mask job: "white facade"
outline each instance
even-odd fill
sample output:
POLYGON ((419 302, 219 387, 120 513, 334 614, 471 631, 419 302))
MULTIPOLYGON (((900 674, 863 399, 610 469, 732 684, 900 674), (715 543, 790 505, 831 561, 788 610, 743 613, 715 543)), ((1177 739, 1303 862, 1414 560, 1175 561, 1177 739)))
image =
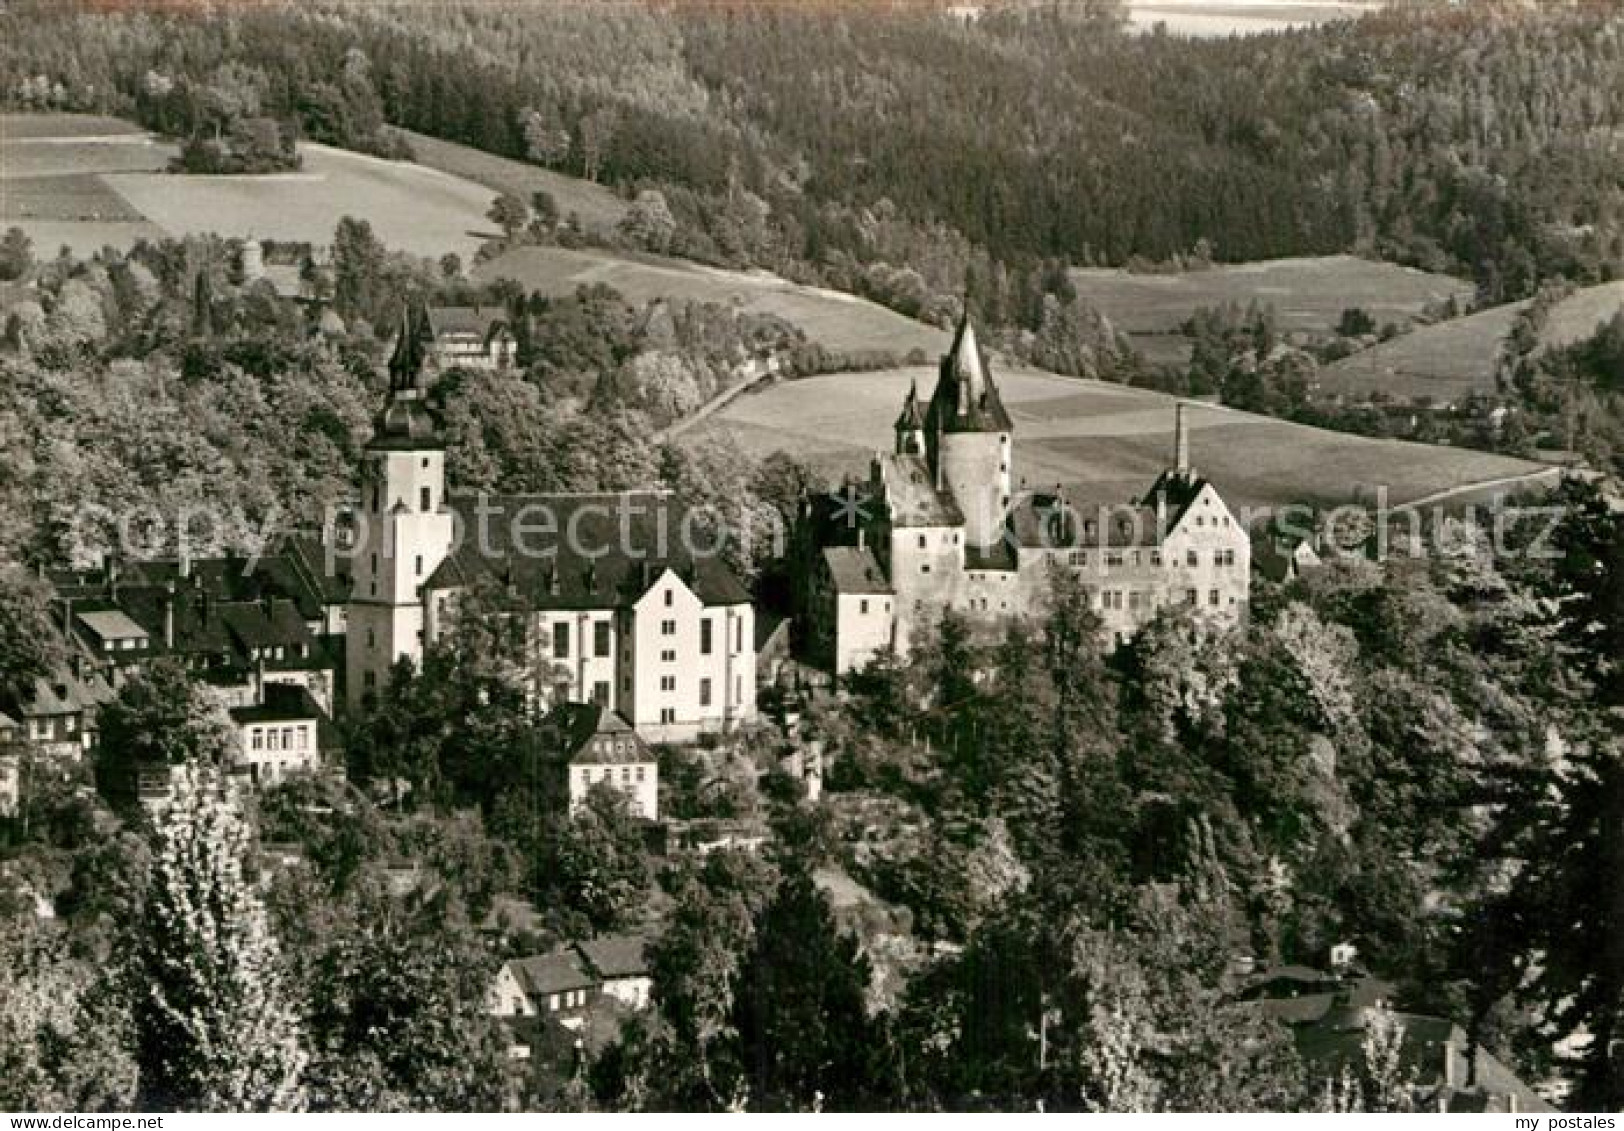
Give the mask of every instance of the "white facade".
POLYGON ((445 500, 443 449, 369 448, 363 470, 361 507, 352 554, 353 589, 347 613, 346 649, 347 697, 351 707, 359 705, 367 694, 382 691, 390 669, 401 657, 420 661, 424 639, 423 584, 444 559, 452 545, 456 522, 445 500))
POLYGON ((285 721, 243 722, 237 726, 239 745, 233 766, 246 772, 257 786, 275 784, 294 774, 312 771, 319 766, 318 720, 311 718, 285 721))

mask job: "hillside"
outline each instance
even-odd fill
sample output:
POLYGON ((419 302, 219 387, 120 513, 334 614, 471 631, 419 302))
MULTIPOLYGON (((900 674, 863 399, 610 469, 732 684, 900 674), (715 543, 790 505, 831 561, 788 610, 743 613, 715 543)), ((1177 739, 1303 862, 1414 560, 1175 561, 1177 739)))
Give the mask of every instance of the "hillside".
POLYGON ((426 256, 455 252, 469 259, 492 231, 484 216, 493 193, 485 186, 417 164, 384 160, 320 145, 301 144, 301 171, 257 176, 176 175, 163 172, 176 147, 117 119, 72 115, 6 115, 0 119, 0 225, 19 225, 46 255, 65 245, 84 256, 106 245, 128 247, 138 239, 204 233, 327 243, 343 215, 364 216, 388 246, 426 256))
MULTIPOLYGON (((1191 412, 1193 460, 1236 507, 1263 507, 1297 501, 1334 505, 1371 497, 1385 485, 1390 503, 1403 504, 1446 490, 1542 472, 1541 465, 1477 451, 1364 438, 1203 405, 1191 412)), ((1058 377, 1029 370, 1000 370, 999 385, 1017 429, 1017 475, 1031 485, 1063 484, 1075 497, 1106 501, 1126 499, 1144 490, 1170 457, 1174 399, 1157 392, 1058 377)), ((864 473, 869 454, 892 446, 891 423, 910 380, 928 390, 935 370, 919 367, 875 373, 834 375, 784 383, 738 399, 696 434, 727 432, 749 453, 760 457, 780 448, 810 462, 825 474, 864 473)))
POLYGON ((608 188, 579 178, 411 131, 402 131, 409 141, 419 164, 483 185, 494 192, 514 194, 527 201, 538 191, 549 192, 558 204, 560 215, 567 218, 574 213, 588 231, 603 233, 611 232, 628 211, 629 205, 608 188))
POLYGON ((592 249, 527 246, 516 248, 475 269, 476 277, 485 280, 511 278, 534 290, 553 295, 572 293, 578 286, 602 283, 613 287, 636 304, 663 297, 739 304, 746 309, 776 314, 802 328, 810 340, 845 354, 881 352, 902 356, 919 349, 932 356, 947 344, 946 333, 863 299, 837 291, 796 284, 762 271, 728 271, 668 258, 624 254, 592 249))
POLYGON ((1414 319, 1428 305, 1455 297, 1464 302, 1472 299, 1472 284, 1460 279, 1346 255, 1278 259, 1162 274, 1079 268, 1070 274, 1078 294, 1112 321, 1116 328, 1131 335, 1173 334, 1199 308, 1227 304, 1273 304, 1282 332, 1330 332, 1348 307, 1360 307, 1380 323, 1414 319))
MULTIPOLYGON (((1441 404, 1476 393, 1496 393, 1495 371, 1501 346, 1526 303, 1507 304, 1415 331, 1336 362, 1320 371, 1320 395, 1360 399, 1379 392, 1400 400, 1428 397, 1441 404)), ((1545 347, 1562 347, 1588 337, 1624 304, 1624 281, 1582 289, 1553 307, 1541 338, 1545 347)))

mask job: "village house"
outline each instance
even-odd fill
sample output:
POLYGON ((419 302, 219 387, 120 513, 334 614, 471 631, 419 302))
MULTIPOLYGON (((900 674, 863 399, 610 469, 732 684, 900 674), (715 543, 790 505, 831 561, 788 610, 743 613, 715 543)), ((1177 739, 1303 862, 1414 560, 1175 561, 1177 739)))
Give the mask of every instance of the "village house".
POLYGON ((461 367, 494 370, 511 368, 516 360, 517 341, 508 323, 506 314, 500 307, 466 306, 442 306, 427 309, 426 327, 436 361, 441 368, 461 367))
POLYGON ((1289 1027, 1303 1060, 1332 1079, 1361 1067, 1369 1028, 1380 1019, 1399 1030, 1399 1055, 1417 1109, 1445 1112, 1549 1112, 1551 1107, 1487 1050, 1470 1042, 1460 1025, 1439 1017, 1400 1011, 1394 1008, 1395 986, 1357 968, 1351 947, 1334 947, 1331 971, 1299 965, 1280 965, 1245 971, 1235 997, 1289 1027))
POLYGON ((1014 489, 1014 426, 967 316, 939 367, 938 382, 928 402, 910 388, 894 426, 894 450, 874 456, 867 481, 849 481, 839 493, 808 499, 798 540, 801 548, 800 594, 812 652, 839 674, 857 670, 886 646, 905 656, 919 635, 951 607, 985 629, 1007 619, 1036 616, 1044 606, 1054 569, 1077 575, 1111 645, 1121 645, 1161 609, 1180 605, 1213 624, 1233 624, 1245 616, 1249 597, 1250 543, 1214 485, 1191 466, 1184 405, 1176 413, 1172 462, 1139 500, 1073 498, 1064 491, 1014 489))
POLYGON ((321 730, 326 715, 305 687, 297 684, 266 684, 261 688, 260 702, 232 707, 228 713, 236 729, 237 743, 231 766, 233 772, 245 774, 254 785, 276 784, 295 774, 312 772, 320 766, 321 730))
POLYGON ((511 496, 446 491, 445 444, 437 414, 427 401, 428 352, 418 315, 405 318, 391 363, 391 393, 366 450, 360 505, 354 517, 346 664, 349 705, 353 708, 379 692, 397 660, 421 661, 424 646, 443 633, 459 596, 479 586, 501 593, 523 623, 534 694, 539 703, 591 702, 613 711, 652 741, 689 741, 703 733, 726 731, 755 717, 756 679, 754 613, 749 594, 720 557, 720 547, 670 493, 661 491, 511 496))
POLYGON ((620 715, 597 703, 564 702, 555 707, 544 724, 559 761, 559 769, 566 777, 570 812, 583 806, 591 789, 601 784, 624 794, 631 812, 648 820, 658 820, 658 759, 635 731, 620 715))

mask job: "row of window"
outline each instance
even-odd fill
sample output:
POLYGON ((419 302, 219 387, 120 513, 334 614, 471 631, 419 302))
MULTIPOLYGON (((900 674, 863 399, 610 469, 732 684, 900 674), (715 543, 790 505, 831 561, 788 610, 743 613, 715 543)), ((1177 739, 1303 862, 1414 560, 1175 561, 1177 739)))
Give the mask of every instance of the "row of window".
MULTIPOLYGON (((1153 567, 1163 566, 1163 555, 1159 550, 1105 551, 1100 559, 1106 567, 1141 566, 1147 563, 1153 567)), ((1213 550, 1212 565, 1220 567, 1233 567, 1236 563, 1236 553, 1234 549, 1213 550)), ((1090 563, 1090 552, 1085 550, 1069 551, 1068 562, 1073 567, 1087 567, 1090 563)), ((1192 547, 1186 551, 1184 564, 1188 567, 1198 567, 1200 563, 1200 552, 1192 547)))
MULTIPOLYGON (((1159 604, 1156 593, 1131 590, 1101 590, 1098 595, 1098 608, 1107 611, 1154 609, 1159 604)), ((1185 590, 1184 603, 1192 606, 1200 604, 1200 592, 1194 588, 1185 590)), ((1208 593, 1208 606, 1217 607, 1223 602, 1220 589, 1210 589, 1208 593)))
MULTIPOLYGON (((634 767, 620 767, 620 785, 629 787, 634 781, 639 784, 645 782, 646 766, 638 765, 634 767), (635 769, 635 778, 633 773, 635 769)), ((614 769, 610 767, 603 767, 598 781, 612 784, 614 780, 614 769)), ((582 783, 590 785, 594 781, 591 767, 582 768, 581 779, 582 783)))
POLYGON ((303 751, 308 750, 309 730, 308 726, 262 727, 255 726, 250 729, 250 746, 252 751, 303 751))
MULTIPOLYGON (((559 622, 552 625, 552 651, 555 659, 568 659, 571 652, 571 624, 567 622, 559 622)), ((599 658, 610 656, 612 649, 612 625, 606 621, 598 621, 593 623, 593 655, 599 658)))

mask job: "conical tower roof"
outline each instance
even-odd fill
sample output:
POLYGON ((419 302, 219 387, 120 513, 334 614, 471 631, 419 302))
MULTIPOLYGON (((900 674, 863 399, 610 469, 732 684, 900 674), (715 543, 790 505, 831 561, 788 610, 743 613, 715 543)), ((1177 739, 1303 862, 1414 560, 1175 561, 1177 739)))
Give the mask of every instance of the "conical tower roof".
POLYGON ((950 350, 941 360, 938 382, 930 403, 925 423, 934 432, 1012 431, 1012 423, 1002 404, 985 355, 980 347, 972 321, 967 310, 959 322, 950 350))

